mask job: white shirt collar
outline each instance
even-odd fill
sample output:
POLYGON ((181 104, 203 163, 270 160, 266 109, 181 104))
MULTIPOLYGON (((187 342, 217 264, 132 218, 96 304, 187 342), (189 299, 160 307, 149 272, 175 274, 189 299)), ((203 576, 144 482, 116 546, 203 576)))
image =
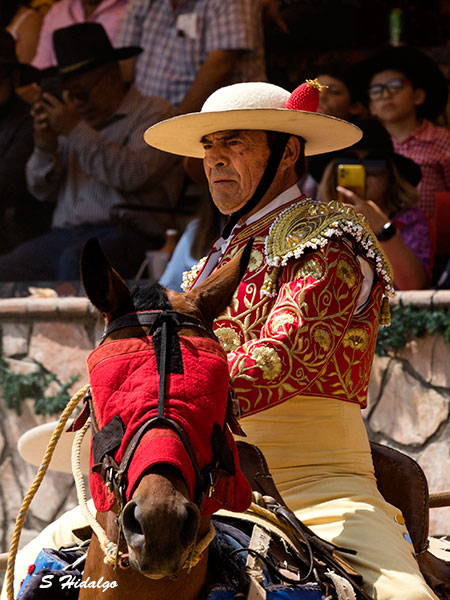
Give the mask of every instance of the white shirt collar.
POLYGON ((297 184, 295 184, 283 192, 258 211, 252 215, 245 221, 244 225, 249 225, 255 222, 263 217, 267 214, 276 209, 299 197, 302 193, 297 184))

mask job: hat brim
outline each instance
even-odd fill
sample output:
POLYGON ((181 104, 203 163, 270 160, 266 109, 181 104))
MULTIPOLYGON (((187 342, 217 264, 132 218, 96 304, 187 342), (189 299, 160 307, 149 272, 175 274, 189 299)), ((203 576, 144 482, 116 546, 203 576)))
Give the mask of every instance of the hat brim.
POLYGON ((62 66, 58 66, 58 71, 62 78, 67 78, 110 62, 114 62, 127 59, 136 56, 142 52, 142 48, 135 46, 130 46, 128 47, 116 48, 104 54, 86 59, 77 63, 62 66))
MULTIPOLYGON (((19 439, 17 445, 19 455, 27 462, 35 466, 40 466, 49 442, 54 431, 59 421, 54 421, 39 425, 25 432, 19 439)), ((55 448, 49 467, 49 469, 60 472, 68 473, 72 473, 71 462, 71 455, 75 432, 63 432, 55 448)), ((81 470, 83 474, 89 474, 90 438, 90 434, 84 437, 81 447, 81 470)))
POLYGON ((212 112, 200 112, 181 115, 159 122, 145 131, 144 138, 149 145, 167 152, 187 157, 204 158, 204 150, 200 140, 206 135, 220 131, 237 130, 260 130, 281 132, 299 136, 305 139, 305 155, 310 156, 324 153, 348 147, 359 141, 362 135, 361 129, 352 124, 340 119, 319 113, 286 109, 273 109, 244 109, 212 112))

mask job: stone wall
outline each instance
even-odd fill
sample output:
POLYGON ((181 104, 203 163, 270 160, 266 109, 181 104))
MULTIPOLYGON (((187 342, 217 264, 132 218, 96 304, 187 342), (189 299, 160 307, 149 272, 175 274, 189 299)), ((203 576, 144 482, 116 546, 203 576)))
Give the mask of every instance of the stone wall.
MULTIPOLYGON (((449 439, 450 435, 449 403, 450 397, 450 350, 439 335, 412 340, 405 348, 384 357, 376 357, 370 385, 369 404, 364 414, 370 437, 399 449, 414 457, 425 470, 431 490, 450 489, 449 439)), ((92 306, 83 298, 21 298, 0 300, 0 320, 2 352, 12 368, 19 372, 28 372, 36 368, 36 360, 66 383, 72 375, 78 374, 79 378, 72 388, 73 393, 87 382, 85 360, 88 353, 95 345, 102 327, 92 306)), ((37 470, 23 461, 18 455, 16 449, 17 440, 23 432, 38 424, 56 418, 35 415, 31 400, 24 400, 21 416, 0 404, 0 518, 2 526, 1 552, 7 551, 13 524, 22 500, 37 470)), ((73 484, 69 475, 49 471, 43 485, 31 506, 21 546, 57 516, 76 503, 73 484)), ((411 292, 398 295, 401 302, 410 302, 425 306, 437 305, 450 306, 450 292, 411 292)), ((450 509, 440 508, 432 510, 431 531, 435 534, 449 533, 450 509)), ((414 490, 405 490, 406 495, 414 490)))
MULTIPOLYGON (((413 457, 423 467, 431 491, 450 490, 450 348, 444 341, 442 335, 427 335, 411 340, 404 348, 391 352, 385 357, 375 356, 369 391, 368 407, 363 412, 370 438, 398 449, 413 457)), ((431 309, 450 306, 450 291, 415 291, 398 293, 396 302, 404 305, 411 303, 416 306, 431 309)), ((433 508, 430 513, 430 531, 435 535, 450 534, 450 508, 433 508)), ((414 492, 414 490, 405 490, 405 494, 414 492)))
MULTIPOLYGON (((65 384, 74 374, 79 376, 69 393, 74 393, 88 381, 86 366, 86 355, 94 347, 97 334, 98 320, 94 309, 85 298, 15 298, 0 301, 0 319, 2 354, 13 372, 27 374, 36 370, 37 363, 41 364, 65 384)), ((23 461, 17 452, 17 441, 24 432, 38 424, 55 420, 57 416, 35 415, 33 401, 25 398, 22 403, 22 412, 19 416, 15 411, 5 408, 4 402, 0 401, 0 517, 2 532, 0 552, 8 551, 12 530, 22 501, 36 473, 36 468, 23 461)), ((76 495, 71 475, 55 472, 49 470, 30 508, 21 539, 21 546, 31 539, 47 525, 63 512, 76 504, 76 495)))

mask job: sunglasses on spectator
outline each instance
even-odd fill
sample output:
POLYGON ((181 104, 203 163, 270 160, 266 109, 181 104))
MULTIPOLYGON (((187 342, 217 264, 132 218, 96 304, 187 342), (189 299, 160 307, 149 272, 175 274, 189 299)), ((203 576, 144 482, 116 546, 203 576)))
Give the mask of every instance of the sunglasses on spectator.
POLYGON ((363 166, 367 174, 365 175, 375 177, 384 175, 385 173, 389 171, 388 161, 384 159, 374 158, 367 158, 363 160, 359 160, 358 158, 350 157, 339 157, 336 161, 336 165, 343 164, 359 164, 363 166))
POLYGON ((69 86, 64 85, 65 89, 67 89, 72 100, 77 100, 80 102, 86 103, 89 99, 92 92, 105 76, 107 73, 107 71, 103 71, 94 81, 88 88, 77 90, 71 90, 69 86))
POLYGON ((385 89, 391 97, 399 93, 403 89, 404 85, 404 80, 401 78, 394 78, 383 84, 375 84, 369 87, 368 94, 371 100, 378 100, 384 96, 385 89))

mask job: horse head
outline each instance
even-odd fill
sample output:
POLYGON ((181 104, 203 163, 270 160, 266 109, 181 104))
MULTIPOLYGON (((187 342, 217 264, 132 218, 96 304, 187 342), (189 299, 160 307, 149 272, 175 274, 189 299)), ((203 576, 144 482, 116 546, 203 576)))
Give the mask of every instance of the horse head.
POLYGON ((172 576, 189 563, 199 539, 209 531, 211 514, 222 507, 241 512, 247 508, 251 499, 250 488, 240 469, 235 445, 229 426, 233 421, 226 355, 212 332, 213 321, 228 305, 246 267, 250 248, 219 269, 192 291, 183 294, 168 290, 155 283, 131 290, 109 263, 96 240, 90 240, 85 246, 81 261, 81 276, 87 296, 105 318, 105 332, 100 344, 88 358, 92 395, 90 406, 93 431, 90 486, 97 510, 101 513, 110 511, 123 537, 122 548, 132 567, 148 577, 155 579, 172 576))

